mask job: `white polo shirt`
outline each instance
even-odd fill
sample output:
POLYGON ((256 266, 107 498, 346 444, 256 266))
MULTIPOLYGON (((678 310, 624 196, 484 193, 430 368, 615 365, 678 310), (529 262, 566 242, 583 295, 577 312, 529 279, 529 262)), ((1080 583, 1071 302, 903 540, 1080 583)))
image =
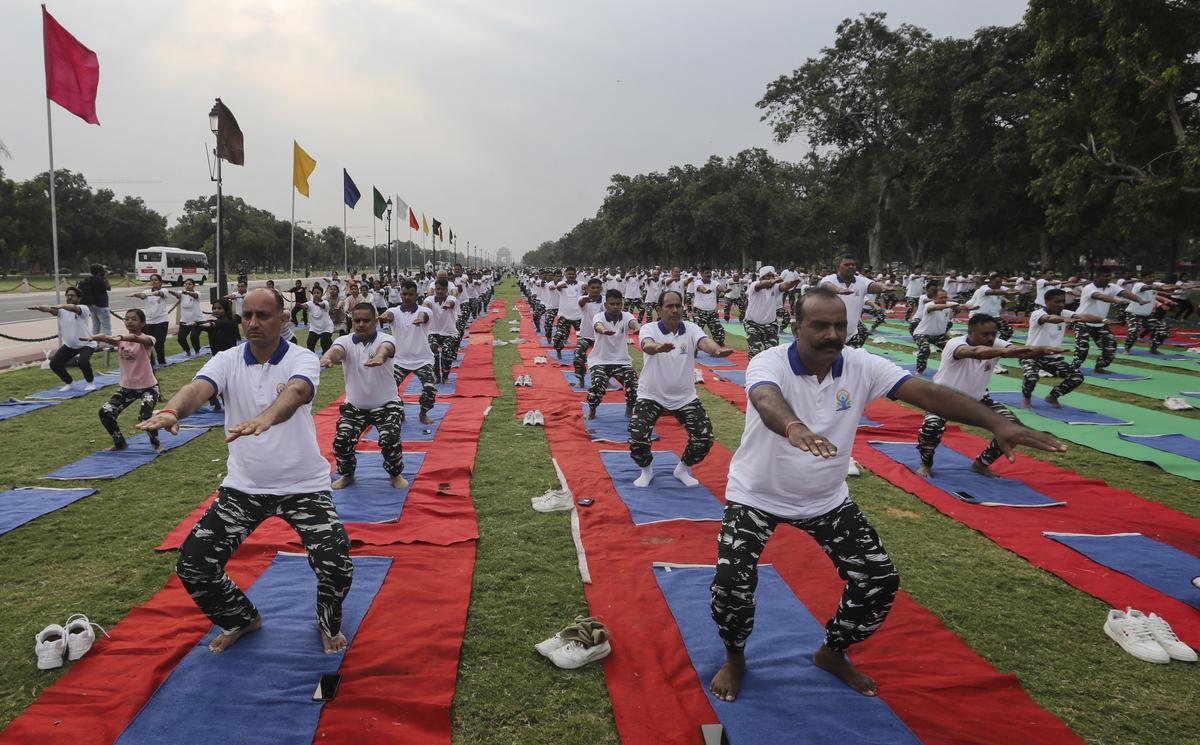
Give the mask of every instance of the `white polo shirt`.
POLYGON ((569 320, 582 320, 582 314, 579 302, 580 298, 586 294, 586 286, 577 281, 573 284, 562 283, 560 294, 559 317, 569 320))
POLYGON ((750 283, 748 290, 748 302, 746 307, 745 320, 760 324, 775 323, 775 312, 778 305, 778 300, 782 294, 777 283, 766 289, 755 289, 755 285, 760 281, 756 279, 750 283))
POLYGON ((1141 317, 1146 317, 1150 316, 1156 305, 1157 291, 1153 285, 1139 281, 1132 284, 1131 292, 1144 300, 1149 300, 1146 304, 1136 303, 1131 303, 1126 307, 1126 311, 1129 315, 1133 315, 1141 317))
POLYGON ((694 379, 695 358, 700 341, 709 336, 693 322, 681 321, 677 333, 672 334, 666 330, 662 321, 642 326, 639 332, 638 346, 648 339, 657 343, 670 342, 676 346, 672 351, 649 355, 645 355, 638 388, 638 399, 653 400, 669 410, 677 410, 697 398, 694 379))
POLYGON ((308 326, 309 332, 318 334, 325 333, 332 333, 334 330, 334 325, 331 317, 329 313, 329 305, 328 301, 323 299, 319 306, 316 301, 310 300, 303 304, 307 308, 308 326))
MULTIPOLYGON (((1000 358, 982 360, 971 358, 955 359, 954 354, 958 348, 969 345, 967 335, 951 339, 944 348, 938 370, 932 382, 954 389, 975 400, 981 399, 987 392, 988 383, 1000 358)), ((1010 342, 997 338, 993 343, 993 348, 1002 348, 1013 346, 1010 342)))
POLYGON ((753 404, 748 406, 741 444, 731 460, 725 497, 729 501, 750 506, 783 518, 802 519, 824 515, 840 506, 849 496, 846 480, 854 439, 863 410, 869 401, 886 396, 893 398, 898 387, 912 376, 890 361, 860 349, 845 348, 823 380, 819 380, 802 364, 795 343, 784 347, 776 347, 760 353, 749 364, 746 375, 746 393, 761 385, 777 385, 798 418, 812 431, 837 447, 837 455, 827 460, 792 447, 786 438, 767 429, 753 404))
POLYGON ((375 409, 389 402, 399 400, 398 390, 393 373, 393 366, 387 362, 377 367, 364 367, 364 363, 373 357, 385 343, 395 348, 395 341, 393 337, 378 330, 364 342, 360 342, 355 334, 343 335, 334 341, 333 346, 342 348, 346 356, 342 363, 346 390, 345 401, 353 406, 364 409, 375 409))
POLYGON ((458 299, 452 295, 448 294, 443 304, 451 306, 448 310, 442 309, 442 303, 438 303, 432 294, 423 302, 423 307, 429 309, 432 315, 432 319, 428 327, 428 334, 444 336, 457 336, 456 320, 458 313, 458 299))
POLYGON ((585 305, 581 306, 581 325, 579 333, 579 338, 583 338, 595 340, 596 335, 592 321, 593 317, 598 313, 603 313, 604 307, 603 295, 600 300, 592 301, 589 300, 585 305))
POLYGON ((394 317, 391 326, 396 350, 394 358, 394 366, 411 370, 433 364, 433 355, 428 342, 433 313, 429 307, 417 304, 412 312, 407 312, 400 306, 389 308, 388 312, 394 317), (424 318, 426 323, 413 325, 418 318, 424 318))
POLYGON ((598 365, 632 365, 628 342, 629 323, 636 319, 631 313, 622 311, 619 320, 615 323, 609 320, 602 306, 600 310, 593 315, 591 324, 595 338, 595 344, 589 352, 587 365, 589 369, 598 365), (603 323, 605 327, 614 330, 615 334, 611 336, 594 332, 594 323, 603 323))
POLYGON ((945 334, 948 330, 952 323, 956 308, 950 307, 940 310, 931 311, 923 305, 921 318, 913 332, 914 335, 923 335, 936 337, 945 334))
POLYGON ((1039 305, 1045 305, 1045 294, 1047 290, 1061 288, 1061 282, 1054 280, 1048 280, 1044 278, 1038 278, 1035 282, 1035 303, 1039 305))
POLYGON ((711 279, 707 283, 698 279, 693 284, 694 297, 693 300, 693 305, 696 310, 711 311, 715 311, 717 306, 717 296, 720 285, 716 279, 711 279), (703 286, 708 292, 701 293, 696 289, 703 286))
POLYGON ((156 292, 147 288, 143 308, 147 325, 168 322, 169 320, 168 308, 166 299, 168 295, 167 291, 161 289, 156 292))
POLYGON ((560 307, 561 292, 557 289, 557 285, 552 279, 547 285, 545 291, 545 298, 544 303, 547 308, 558 311, 560 307))
MULTIPOLYGON (((227 474, 221 485, 251 494, 282 495, 328 491, 330 487, 330 466, 322 454, 316 438, 310 399, 287 421, 273 426, 261 435, 240 437, 228 445, 227 474)), ((225 429, 254 418, 270 407, 292 378, 310 383, 314 397, 319 380, 319 359, 312 352, 281 339, 279 347, 265 365, 256 362, 249 342, 218 353, 205 364, 194 378, 210 382, 224 398, 226 408, 225 429)))
POLYGON ((245 294, 240 293, 235 291, 228 296, 231 300, 233 308, 233 314, 235 318, 240 320, 241 318, 245 294))
POLYGON ((190 296, 185 292, 181 292, 179 301, 180 307, 180 322, 186 324, 193 324, 203 320, 203 315, 200 306, 200 302, 198 298, 190 296))
MULTIPOLYGON (((1106 317, 1112 304, 1093 297, 1097 294, 1105 294, 1116 297, 1122 290, 1119 285, 1111 283, 1103 287, 1097 286, 1093 281, 1082 288, 1077 312, 1081 314, 1090 314, 1102 318, 1106 317)), ((1091 327, 1098 328, 1105 324, 1086 324, 1091 327)))
MULTIPOLYGON (((980 306, 968 314, 972 316, 985 313, 994 317, 999 317, 1002 310, 1002 295, 986 294, 990 287, 985 285, 978 288, 973 294, 967 304, 980 306)), ((1007 290, 1002 285, 1001 290, 1007 290)))
POLYGON ((72 349, 97 348, 98 344, 94 341, 84 341, 81 337, 92 336, 91 319, 92 315, 88 306, 82 304, 77 306, 81 312, 77 314, 65 309, 58 310, 56 314, 57 318, 58 331, 62 344, 72 349))
POLYGON ((851 289, 851 294, 839 294, 839 298, 843 301, 846 306, 848 327, 852 333, 860 321, 868 290, 872 283, 870 279, 861 275, 856 275, 849 284, 843 283, 836 273, 823 277, 818 284, 823 285, 829 285, 840 290, 851 289))
MULTIPOLYGON (((1031 346, 1061 347, 1066 325, 1061 323, 1044 322, 1040 320, 1050 314, 1045 309, 1036 309, 1029 317, 1029 329, 1027 343, 1031 346)), ((1064 308, 1058 316, 1068 319, 1076 315, 1074 311, 1064 308)))
POLYGON ((925 284, 926 280, 924 275, 911 274, 907 277, 906 284, 906 298, 915 299, 925 294, 925 284))

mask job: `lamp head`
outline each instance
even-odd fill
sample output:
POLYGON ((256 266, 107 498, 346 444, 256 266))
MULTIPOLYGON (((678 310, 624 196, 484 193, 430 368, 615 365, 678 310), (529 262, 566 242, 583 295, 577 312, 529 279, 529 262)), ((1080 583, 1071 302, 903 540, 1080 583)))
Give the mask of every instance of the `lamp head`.
POLYGON ((219 113, 218 106, 215 102, 209 113, 210 128, 213 133, 217 134, 219 130, 219 113))

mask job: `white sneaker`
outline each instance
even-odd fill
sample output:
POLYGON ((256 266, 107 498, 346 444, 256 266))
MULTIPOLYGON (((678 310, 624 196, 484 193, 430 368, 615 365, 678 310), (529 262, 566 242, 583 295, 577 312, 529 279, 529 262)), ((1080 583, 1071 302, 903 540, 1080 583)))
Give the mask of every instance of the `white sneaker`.
POLYGON ((539 426, 545 426, 545 419, 543 413, 539 410, 533 410, 533 424, 539 426))
POLYGON ((69 383, 64 385, 57 389, 60 392, 66 392, 74 390, 73 385, 69 383))
POLYGON ((860 471, 857 462, 852 458, 849 464, 847 477, 856 477, 860 476, 860 471))
POLYGON ((85 391, 93 391, 97 390, 97 386, 94 381, 86 384, 84 388, 85 391))
POLYGON ((533 387, 532 379, 530 375, 527 374, 523 376, 523 385, 526 387, 533 387))
POLYGON ((37 660, 37 668, 42 671, 61 667, 66 653, 66 633, 62 626, 55 624, 50 624, 35 636, 35 653, 37 660))
POLYGON ((1104 627, 1105 633, 1122 647, 1126 652, 1143 661, 1159 664, 1167 664, 1170 660, 1169 654, 1154 638, 1145 617, 1137 618, 1130 613, 1112 609, 1108 614, 1104 627))
POLYGON ((93 623, 84 614, 74 614, 68 620, 65 627, 69 660, 77 660, 89 651, 95 642, 95 633, 92 627, 100 628, 101 632, 107 635, 103 628, 93 623))
POLYGON ((559 511, 568 511, 574 508, 572 497, 569 493, 559 491, 552 496, 548 494, 546 499, 540 500, 532 504, 532 508, 536 511, 544 513, 559 511))
POLYGON ((551 489, 539 496, 531 498, 531 503, 535 504, 537 503, 560 498, 562 495, 567 493, 566 491, 557 489, 551 489))
MULTIPOLYGON (((1180 640, 1165 619, 1152 612, 1146 620, 1150 632, 1156 642, 1167 652, 1171 659, 1186 662, 1197 662, 1198 658, 1196 651, 1180 640)), ((1131 615, 1141 615, 1140 611, 1132 610, 1131 615)))
POLYGON ((581 642, 571 641, 548 654, 548 658, 557 666, 564 669, 576 669, 596 660, 602 659, 611 653, 611 646, 608 641, 589 647, 584 647, 581 642))
POLYGON ((549 658, 551 654, 568 644, 567 640, 563 639, 560 633, 556 633, 555 635, 535 645, 535 650, 545 657, 549 658))
POLYGON ((523 419, 523 425, 528 426, 533 426, 533 413, 535 413, 531 410, 526 412, 523 419))

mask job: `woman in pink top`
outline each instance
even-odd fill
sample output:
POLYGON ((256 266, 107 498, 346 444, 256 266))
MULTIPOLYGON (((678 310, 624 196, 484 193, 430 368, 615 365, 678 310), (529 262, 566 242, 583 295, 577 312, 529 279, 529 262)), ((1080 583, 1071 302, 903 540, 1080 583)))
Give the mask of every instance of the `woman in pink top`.
MULTIPOLYGON (((145 315, 141 309, 131 309, 126 312, 124 322, 129 333, 114 336, 104 335, 91 336, 91 340, 112 344, 118 348, 120 376, 118 389, 99 412, 99 418, 113 439, 114 444, 110 451, 122 450, 129 446, 119 428, 118 417, 122 411, 140 398, 141 404, 138 421, 145 421, 153 415, 155 406, 161 397, 157 379, 154 374, 150 355, 155 343, 155 337, 142 333, 145 325, 145 315)), ((162 451, 157 432, 150 430, 149 437, 155 451, 162 451)))

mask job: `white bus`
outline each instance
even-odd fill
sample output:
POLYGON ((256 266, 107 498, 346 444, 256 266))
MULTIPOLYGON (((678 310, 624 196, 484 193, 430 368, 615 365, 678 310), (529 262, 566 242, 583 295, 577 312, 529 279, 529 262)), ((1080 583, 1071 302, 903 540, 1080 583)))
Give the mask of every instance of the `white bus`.
POLYGON ((182 285, 184 280, 190 278, 203 285, 206 280, 209 270, 207 255, 203 252, 189 251, 177 248, 160 246, 153 246, 137 251, 135 265, 136 278, 140 281, 148 281, 152 275, 158 274, 164 283, 182 285))

